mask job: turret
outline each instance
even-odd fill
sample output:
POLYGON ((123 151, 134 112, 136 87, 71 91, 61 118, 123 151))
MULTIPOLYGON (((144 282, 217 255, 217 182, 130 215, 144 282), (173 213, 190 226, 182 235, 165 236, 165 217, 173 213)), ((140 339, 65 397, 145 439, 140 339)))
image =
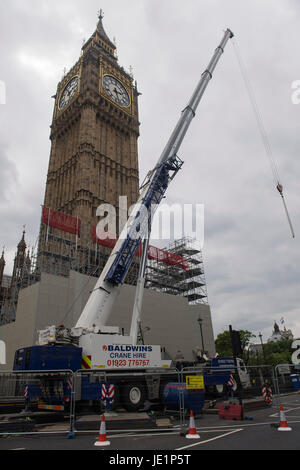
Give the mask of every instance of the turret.
POLYGON ((24 228, 22 238, 19 243, 17 247, 17 253, 15 257, 14 264, 11 286, 15 284, 17 279, 21 279, 23 277, 23 273, 26 260, 26 250, 27 246, 25 240, 25 230, 24 228))
POLYGON ((4 249, 3 249, 1 258, 0 259, 0 289, 1 289, 3 278, 4 271, 6 263, 4 257, 4 249))
POLYGON ((25 263, 27 270, 27 272, 30 272, 31 264, 30 250, 28 250, 26 258, 25 263))

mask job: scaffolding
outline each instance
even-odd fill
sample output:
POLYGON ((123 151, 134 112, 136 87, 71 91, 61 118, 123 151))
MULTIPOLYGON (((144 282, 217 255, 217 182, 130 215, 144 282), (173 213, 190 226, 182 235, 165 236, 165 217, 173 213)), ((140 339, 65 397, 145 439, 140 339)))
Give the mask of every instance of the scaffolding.
MULTIPOLYGON (((28 254, 27 262, 17 269, 18 276, 11 278, 10 287, 2 288, 2 293, 0 305, 0 325, 11 323, 15 321, 19 295, 20 290, 30 286, 40 281, 42 272, 56 276, 69 277, 72 270, 88 276, 98 278, 102 271, 111 253, 111 248, 89 242, 84 245, 75 236, 52 229, 41 234, 39 246, 36 251, 32 250, 31 255, 28 254)), ((200 303, 208 304, 206 284, 203 266, 202 252, 197 246, 194 239, 186 237, 171 244, 165 251, 178 256, 185 263, 170 264, 154 259, 148 259, 146 275, 146 288, 174 295, 180 295, 185 297, 191 305, 200 303)), ((125 280, 125 284, 136 285, 139 269, 140 260, 137 256, 132 264, 125 280)))
POLYGON ((1 289, 0 312, 0 326, 11 323, 15 321, 19 293, 20 289, 27 287, 32 283, 32 275, 30 263, 28 263, 28 258, 26 264, 25 262, 21 269, 17 269, 18 273, 16 277, 6 275, 3 282, 1 289))
POLYGON ((170 265, 162 263, 158 260, 148 260, 146 276, 146 287, 157 291, 167 293, 173 295, 179 295, 185 297, 191 305, 198 304, 208 304, 208 300, 206 282, 204 271, 202 251, 197 245, 196 240, 190 237, 186 237, 177 240, 164 249, 167 251, 184 259, 186 263, 182 266, 178 265, 170 265))
MULTIPOLYGON (((16 278, 11 277, 11 284, 6 289, 2 288, 2 295, 0 298, 0 326, 11 323, 15 321, 20 290, 30 286, 40 281, 43 272, 44 273, 62 277, 69 277, 72 270, 88 276, 98 278, 100 275, 106 263, 111 252, 111 248, 103 247, 89 242, 86 246, 82 245, 73 237, 68 234, 60 235, 57 231, 53 230, 44 238, 44 242, 39 244, 39 248, 36 252, 32 251, 30 257, 30 261, 25 264, 18 270, 19 274, 16 278)), ((132 285, 136 284, 139 267, 139 261, 135 259, 126 277, 126 283, 132 285)))
MULTIPOLYGON (((51 233, 47 235, 47 240, 43 245, 37 256, 35 272, 37 278, 35 282, 39 281, 42 272, 58 276, 69 277, 71 271, 75 271, 88 276, 99 277, 111 253, 111 248, 101 246, 91 242, 81 243, 74 239, 61 237, 51 233)), ((126 283, 135 286, 139 267, 139 264, 136 260, 132 265, 129 271, 126 279, 126 283)))

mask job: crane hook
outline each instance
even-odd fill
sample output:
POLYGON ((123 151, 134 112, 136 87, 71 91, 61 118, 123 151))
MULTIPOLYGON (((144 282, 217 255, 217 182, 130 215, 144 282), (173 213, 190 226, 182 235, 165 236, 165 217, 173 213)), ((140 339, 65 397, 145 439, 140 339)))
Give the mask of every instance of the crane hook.
POLYGON ((282 198, 283 203, 286 214, 290 228, 291 229, 292 237, 295 238, 295 235, 291 220, 289 214, 286 204, 285 199, 283 193, 283 186, 278 181, 277 188, 277 189, 280 194, 282 198))

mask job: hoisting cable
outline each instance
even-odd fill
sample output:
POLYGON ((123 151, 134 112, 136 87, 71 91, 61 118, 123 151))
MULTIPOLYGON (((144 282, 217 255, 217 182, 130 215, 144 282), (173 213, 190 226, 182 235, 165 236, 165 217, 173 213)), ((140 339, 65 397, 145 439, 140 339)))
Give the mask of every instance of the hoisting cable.
POLYGON ((290 228, 291 229, 292 237, 295 238, 295 234, 289 213, 287 207, 283 193, 283 187, 281 183, 277 166, 275 160, 273 156, 271 147, 269 139, 263 123, 262 117, 259 108, 257 104, 256 98, 247 71, 246 67, 242 59, 240 50, 235 40, 236 39, 232 39, 233 48, 235 52, 239 66, 253 109, 259 130, 267 156, 269 160, 275 183, 278 191, 282 199, 285 211, 290 228))

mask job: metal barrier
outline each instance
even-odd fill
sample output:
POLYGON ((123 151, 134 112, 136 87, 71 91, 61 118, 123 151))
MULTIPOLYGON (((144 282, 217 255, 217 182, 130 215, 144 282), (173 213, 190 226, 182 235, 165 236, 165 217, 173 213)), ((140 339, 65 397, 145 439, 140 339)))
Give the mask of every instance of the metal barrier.
MULTIPOLYGON (((287 392, 300 390, 300 376, 292 364, 285 364, 274 367, 268 366, 254 366, 241 368, 212 368, 208 369, 204 366, 190 368, 131 373, 125 370, 116 372, 96 370, 80 370, 74 373, 70 370, 60 371, 43 371, 0 372, 0 404, 2 408, 6 406, 24 412, 19 415, 29 416, 35 420, 39 412, 58 411, 66 423, 65 429, 57 432, 73 437, 77 434, 96 431, 100 425, 100 415, 104 412, 111 417, 109 432, 138 432, 162 430, 156 426, 156 417, 175 416, 178 425, 172 429, 185 434, 190 410, 201 416, 205 402, 220 403, 229 399, 236 400, 267 399, 263 395, 264 388, 269 385, 271 390, 271 402, 265 405, 280 406, 280 395, 287 392), (237 385, 239 379, 244 386, 240 398, 237 385), (133 419, 137 419, 140 425, 132 427, 133 419)), ((19 431, 10 431, 15 435, 20 433, 39 434, 50 433, 40 427, 31 429, 29 421, 26 429, 19 431)), ((0 435, 11 433, 2 431, 0 421, 0 435)))
POLYGON ((0 407, 2 414, 6 410, 14 411, 13 415, 10 415, 10 421, 11 425, 7 426, 0 421, 0 435, 27 433, 33 434, 38 433, 42 433, 42 431, 33 432, 33 425, 40 416, 38 412, 43 412, 54 411, 69 417, 71 422, 71 417, 70 412, 73 408, 73 372, 70 370, 48 370, 50 371, 41 370, 39 371, 0 371, 0 407), (7 433, 5 427, 8 429, 7 433), (10 432, 15 427, 15 429, 10 432))
POLYGON ((167 383, 179 383, 179 372, 176 370, 156 370, 145 372, 131 372, 127 370, 114 372, 109 371, 91 370, 79 370, 74 375, 74 408, 71 414, 71 432, 73 435, 76 427, 76 433, 93 431, 87 427, 93 424, 92 419, 96 416, 99 422, 101 413, 105 412, 107 416, 115 418, 115 424, 113 432, 128 431, 133 431, 130 427, 127 428, 123 426, 130 421, 134 428, 135 432, 141 432, 145 431, 144 425, 146 425, 146 429, 156 430, 154 418, 150 410, 161 408, 164 390, 167 383), (80 410, 87 401, 89 406, 88 411, 89 417, 84 424, 77 419, 80 414, 80 410), (134 427, 133 419, 139 420, 141 428, 134 427), (141 414, 137 415, 138 411, 144 411, 144 415, 141 414), (87 388, 90 391, 86 393, 87 388), (120 429, 116 426, 120 425, 120 429))
POLYGON ((286 393, 292 392, 296 392, 300 391, 300 373, 299 366, 292 364, 278 364, 274 369, 276 388, 277 395, 280 396, 286 393))
MULTIPOLYGON (((197 384, 202 384, 198 377, 203 377, 202 383, 205 385, 205 400, 210 399, 212 407, 229 401, 235 404, 243 405, 243 409, 246 402, 249 409, 258 405, 259 400, 266 406, 272 406, 274 394, 277 400, 277 387, 274 369, 268 365, 254 366, 219 368, 211 368, 207 369, 205 366, 192 368, 185 368, 181 370, 180 375, 181 388, 180 395, 180 424, 181 432, 185 434, 187 427, 187 412, 191 411, 195 412, 192 408, 193 406, 193 399, 197 391, 197 384), (191 383, 191 377, 194 377, 194 391, 191 397, 187 391, 188 385, 188 379, 191 383)), ((201 396, 200 389, 198 389, 198 406, 195 410, 199 413, 199 401, 201 409, 201 396)), ((200 416, 203 410, 200 410, 200 416)))

